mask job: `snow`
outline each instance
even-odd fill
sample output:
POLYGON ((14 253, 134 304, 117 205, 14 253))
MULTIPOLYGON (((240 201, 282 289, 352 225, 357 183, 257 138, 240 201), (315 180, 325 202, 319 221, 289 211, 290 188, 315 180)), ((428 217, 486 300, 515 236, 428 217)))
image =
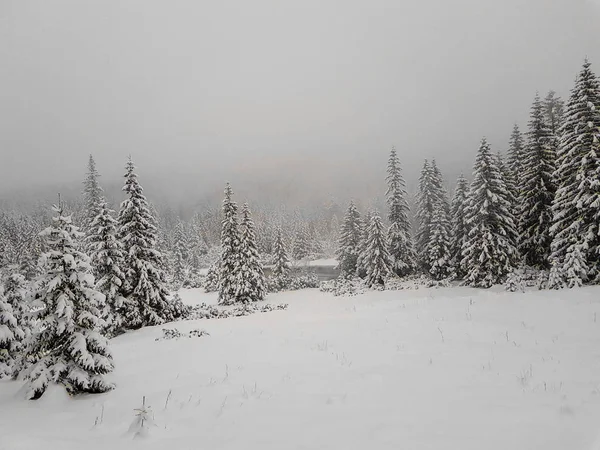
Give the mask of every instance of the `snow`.
MULTIPOLYGON (((600 336, 600 287, 517 293, 456 287, 452 288, 373 292, 353 297, 336 297, 311 289, 267 296, 268 303, 289 303, 288 310, 231 319, 181 322, 146 328, 111 340, 116 369, 107 379, 118 384, 115 392, 69 398, 62 387, 53 387, 37 402, 23 400, 22 383, 0 381, 0 449, 9 449, 199 449, 429 449, 493 450, 497 449, 594 450, 600 448, 600 336), (210 336, 155 341, 165 328, 176 328, 183 333, 204 328, 210 336), (133 430, 139 430, 143 396, 149 425, 135 440, 133 430)), ((180 293, 185 303, 216 302, 216 293, 205 294, 199 290, 184 290, 180 293)))

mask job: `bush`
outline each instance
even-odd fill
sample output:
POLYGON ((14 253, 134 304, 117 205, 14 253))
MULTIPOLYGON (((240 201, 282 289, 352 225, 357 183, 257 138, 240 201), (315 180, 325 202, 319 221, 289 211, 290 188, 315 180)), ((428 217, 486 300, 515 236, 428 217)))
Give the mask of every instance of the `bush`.
POLYGON ((327 292, 331 293, 335 296, 352 296, 361 294, 365 292, 366 288, 364 281, 357 277, 339 277, 339 278, 321 283, 320 290, 323 292, 327 292))

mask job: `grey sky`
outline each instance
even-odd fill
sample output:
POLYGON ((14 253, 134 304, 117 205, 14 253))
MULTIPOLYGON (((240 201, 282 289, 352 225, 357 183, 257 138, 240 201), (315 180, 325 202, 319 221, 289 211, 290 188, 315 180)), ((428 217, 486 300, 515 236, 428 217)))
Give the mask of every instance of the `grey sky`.
POLYGON ((565 98, 586 55, 600 72, 599 8, 588 0, 308 0, 162 1, 156 0, 70 1, 0 0, 0 192, 32 184, 81 181, 88 153, 93 153, 106 180, 121 176, 126 155, 132 153, 144 179, 194 179, 197 186, 239 177, 281 177, 282 168, 292 168, 294 180, 328 186, 343 172, 351 174, 350 190, 372 182, 383 169, 390 146, 396 144, 409 179, 414 179, 424 157, 436 157, 443 171, 451 173, 470 167, 481 136, 486 134, 496 150, 504 148, 514 120, 524 125, 535 90, 555 89, 565 98), (322 169, 313 169, 314 161, 322 162, 322 169))

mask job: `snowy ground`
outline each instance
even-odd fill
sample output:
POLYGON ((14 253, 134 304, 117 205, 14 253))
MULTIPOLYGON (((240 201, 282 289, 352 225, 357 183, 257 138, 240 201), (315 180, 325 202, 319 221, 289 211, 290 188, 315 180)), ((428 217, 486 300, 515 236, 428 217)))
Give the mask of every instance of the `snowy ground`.
MULTIPOLYGON (((461 288, 373 293, 349 298, 336 298, 313 289, 269 296, 270 303, 289 302, 289 310, 232 319, 169 324, 183 332, 203 327, 211 336, 158 342, 162 327, 146 329, 117 338, 112 342, 117 368, 113 378, 119 388, 108 394, 70 399, 61 388, 51 389, 39 402, 22 401, 17 382, 0 382, 0 450, 70 449, 213 449, 350 449, 595 450, 600 448, 600 288, 591 288, 569 291, 517 294, 461 288), (155 424, 144 439, 133 439, 128 429, 144 395, 153 410, 155 424)), ((181 293, 188 304, 214 300, 214 295, 192 290, 181 293)))

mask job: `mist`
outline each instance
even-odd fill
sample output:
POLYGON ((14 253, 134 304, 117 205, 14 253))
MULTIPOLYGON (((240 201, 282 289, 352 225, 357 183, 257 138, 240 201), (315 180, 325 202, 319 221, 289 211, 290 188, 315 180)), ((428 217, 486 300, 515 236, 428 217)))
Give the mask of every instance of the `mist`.
POLYGON ((233 181, 246 193, 294 200, 323 201, 332 196, 372 198, 383 194, 385 162, 392 144, 397 147, 409 188, 414 187, 423 158, 435 158, 450 184, 461 170, 468 174, 481 136, 487 136, 495 151, 504 151, 514 122, 525 125, 534 93, 555 90, 565 99, 585 56, 600 68, 598 5, 591 1, 575 0, 339 1, 187 1, 123 0, 118 2, 82 1, 3 1, 0 8, 0 197, 48 195, 59 189, 80 190, 89 153, 94 155, 104 184, 118 187, 127 155, 132 155, 149 196, 180 204, 195 204, 220 192, 225 181, 233 181))

